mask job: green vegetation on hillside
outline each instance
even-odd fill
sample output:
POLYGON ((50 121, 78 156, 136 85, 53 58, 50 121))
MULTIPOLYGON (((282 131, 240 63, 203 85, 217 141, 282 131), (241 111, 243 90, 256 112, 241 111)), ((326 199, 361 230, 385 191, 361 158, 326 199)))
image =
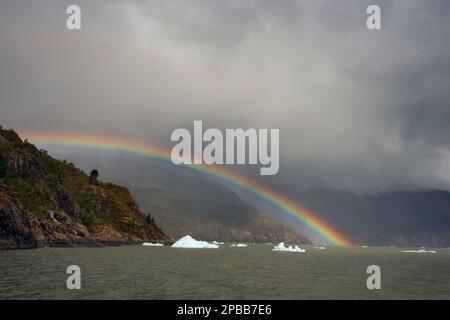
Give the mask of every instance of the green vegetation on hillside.
MULTIPOLYGON (((0 190, 18 201, 31 220, 39 220, 38 228, 44 223, 50 227, 44 227, 44 231, 51 234, 52 226, 60 233, 57 224, 62 222, 55 219, 53 212, 59 212, 61 217, 67 215, 63 220, 70 220, 85 226, 89 232, 94 234, 99 230, 104 233, 113 234, 117 237, 121 235, 138 239, 157 238, 166 239, 165 235, 154 223, 141 213, 130 193, 126 188, 110 183, 99 181, 91 183, 88 175, 70 163, 53 159, 44 150, 39 150, 27 141, 22 141, 15 131, 0 129, 0 190)), ((75 230, 73 234, 78 234, 75 227, 71 225, 70 228, 75 230)))

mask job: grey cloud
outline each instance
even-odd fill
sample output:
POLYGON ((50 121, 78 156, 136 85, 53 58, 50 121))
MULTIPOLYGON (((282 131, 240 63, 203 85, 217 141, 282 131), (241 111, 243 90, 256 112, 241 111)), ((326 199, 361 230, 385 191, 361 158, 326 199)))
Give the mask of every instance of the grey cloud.
POLYGON ((78 131, 120 136, 168 145, 171 131, 178 127, 192 128, 193 120, 204 120, 206 126, 219 128, 256 127, 281 128, 281 174, 264 182, 294 189, 311 188, 328 188, 358 191, 374 191, 403 188, 449 188, 450 180, 446 171, 450 166, 448 137, 450 133, 450 53, 450 2, 442 0, 431 1, 419 0, 378 1, 382 9, 383 30, 371 32, 365 28, 365 10, 372 1, 199 1, 79 1, 83 14, 83 31, 70 33, 64 27, 66 1, 13 1, 0 4, 0 83, 1 123, 21 130, 78 131))

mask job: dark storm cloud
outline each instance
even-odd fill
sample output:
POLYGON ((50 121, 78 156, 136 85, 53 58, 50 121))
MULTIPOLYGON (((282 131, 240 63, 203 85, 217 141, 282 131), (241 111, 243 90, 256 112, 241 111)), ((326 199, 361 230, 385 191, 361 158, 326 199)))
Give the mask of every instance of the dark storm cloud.
POLYGON ((171 131, 178 127, 191 127, 194 119, 204 120, 207 127, 229 128, 244 127, 281 128, 281 166, 279 176, 263 179, 268 183, 280 184, 293 188, 329 188, 364 191, 404 188, 448 188, 450 184, 450 105, 450 3, 446 1, 405 0, 391 1, 161 1, 150 1, 80 1, 83 18, 81 32, 71 32, 65 29, 65 9, 69 1, 8 1, 0 3, 0 85, 1 123, 18 129, 99 133, 156 142, 168 146, 171 131), (366 7, 375 2, 382 8, 382 31, 368 31, 365 26, 366 7))

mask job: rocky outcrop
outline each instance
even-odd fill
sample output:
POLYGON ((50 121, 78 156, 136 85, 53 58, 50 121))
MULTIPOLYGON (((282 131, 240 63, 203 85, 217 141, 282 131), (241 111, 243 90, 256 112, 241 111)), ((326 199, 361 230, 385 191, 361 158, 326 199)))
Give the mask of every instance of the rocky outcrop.
POLYGON ((32 235, 30 221, 28 215, 18 202, 10 197, 4 191, 0 189, 0 248, 12 249, 13 248, 33 248, 37 246, 37 241, 32 235))
POLYGON ((6 130, 1 130, 0 141, 0 176, 13 177, 41 177, 44 173, 41 152, 30 144, 26 142, 22 142, 19 136, 14 131, 6 130))
POLYGON ((171 242, 170 240, 152 219, 142 213, 127 188, 109 183, 104 183, 98 180, 93 185, 89 176, 71 164, 54 159, 44 151, 21 139, 14 131, 0 129, 0 249, 25 248, 34 248, 44 246, 93 246, 131 244, 146 241, 171 242))

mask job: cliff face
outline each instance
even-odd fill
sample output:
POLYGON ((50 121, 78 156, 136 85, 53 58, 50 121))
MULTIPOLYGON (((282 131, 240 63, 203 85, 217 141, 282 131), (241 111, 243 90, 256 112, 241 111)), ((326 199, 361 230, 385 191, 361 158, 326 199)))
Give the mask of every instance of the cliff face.
POLYGON ((142 214, 132 196, 126 188, 110 183, 97 182, 93 184, 89 183, 89 176, 71 164, 63 161, 56 160, 26 141, 22 141, 14 131, 0 129, 0 248, 32 248, 44 246, 109 245, 138 243, 144 241, 153 241, 168 242, 168 238, 154 222, 151 218, 142 214))

